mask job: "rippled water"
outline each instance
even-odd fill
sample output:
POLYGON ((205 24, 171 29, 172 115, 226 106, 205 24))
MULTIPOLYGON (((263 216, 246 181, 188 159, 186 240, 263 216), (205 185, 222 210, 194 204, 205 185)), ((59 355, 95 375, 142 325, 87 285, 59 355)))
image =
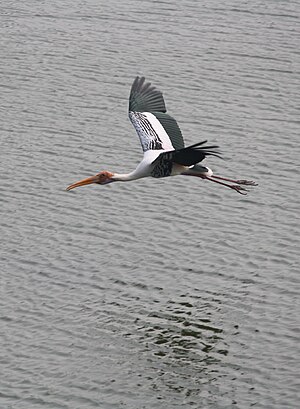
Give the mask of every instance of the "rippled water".
POLYGON ((296 408, 299 400, 299 114, 299 1, 240 2, 197 1, 95 1, 18 2, 13 0, 1 6, 1 123, 1 200, 0 405, 4 409, 51 408, 131 408, 296 408), (150 179, 102 187, 92 186, 68 192, 64 190, 68 184, 103 169, 121 172, 131 171, 141 157, 141 149, 134 131, 127 118, 127 100, 131 83, 137 74, 144 75, 164 92, 169 112, 176 117, 189 144, 205 139, 220 145, 226 160, 211 158, 206 163, 218 174, 256 180, 260 184, 246 198, 213 183, 179 177, 162 180, 150 179))

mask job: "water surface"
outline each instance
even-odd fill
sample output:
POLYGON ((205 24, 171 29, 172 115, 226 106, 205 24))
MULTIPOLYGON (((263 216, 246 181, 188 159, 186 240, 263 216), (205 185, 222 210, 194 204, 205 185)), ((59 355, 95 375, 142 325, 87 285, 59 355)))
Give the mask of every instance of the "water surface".
POLYGON ((299 201, 299 86, 298 1, 241 2, 149 1, 71 1, 29 2, 12 1, 1 8, 1 137, 1 254, 0 319, 1 351, 0 406, 8 409, 47 408, 87 409, 92 408, 168 409, 179 408, 296 408, 299 400, 299 201), (225 159, 211 158, 206 162, 218 175, 255 179, 260 185, 245 197, 212 183, 180 177, 161 180, 148 179, 103 187, 92 186, 68 192, 64 190, 68 184, 104 169, 121 172, 131 171, 141 158, 141 147, 127 116, 129 90, 135 75, 144 75, 163 91, 169 111, 178 120, 188 145, 204 139, 220 145, 225 159))

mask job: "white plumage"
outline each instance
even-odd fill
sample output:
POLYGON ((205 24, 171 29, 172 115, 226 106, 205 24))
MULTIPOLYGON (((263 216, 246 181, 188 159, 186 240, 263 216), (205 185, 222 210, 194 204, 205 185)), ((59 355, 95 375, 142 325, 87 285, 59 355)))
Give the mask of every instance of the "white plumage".
POLYGON ((157 178, 179 175, 195 176, 221 184, 230 188, 241 194, 246 194, 247 190, 240 185, 256 185, 254 182, 246 180, 234 180, 214 175, 210 168, 198 164, 208 155, 219 156, 216 150, 217 146, 205 146, 206 141, 201 142, 188 147, 184 147, 184 141, 179 127, 175 119, 170 116, 166 111, 166 107, 162 93, 150 84, 146 82, 144 77, 136 77, 131 89, 129 100, 129 117, 138 135, 143 151, 143 158, 134 171, 126 174, 120 174, 107 171, 103 171, 94 176, 86 178, 67 187, 67 191, 80 186, 94 183, 103 185, 117 181, 129 181, 151 176, 157 178), (225 181, 230 182, 235 184, 223 183, 225 181))
POLYGON ((130 111, 129 113, 129 117, 132 123, 135 128, 138 135, 144 152, 150 150, 158 149, 154 146, 159 146, 161 150, 174 150, 175 148, 172 144, 169 136, 162 125, 156 117, 155 115, 150 112, 142 112, 142 113, 130 111))

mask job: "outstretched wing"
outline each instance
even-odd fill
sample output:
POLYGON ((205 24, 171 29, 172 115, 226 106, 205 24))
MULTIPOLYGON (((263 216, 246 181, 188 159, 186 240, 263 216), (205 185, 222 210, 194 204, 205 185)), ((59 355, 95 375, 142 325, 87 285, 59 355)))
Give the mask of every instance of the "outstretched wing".
POLYGON ((162 152, 153 162, 154 166, 151 175, 154 177, 161 177, 170 176, 172 171, 173 165, 175 163, 180 165, 189 167, 196 164, 200 162, 207 156, 211 155, 219 157, 218 151, 213 150, 219 147, 217 146, 203 146, 207 141, 201 142, 182 149, 165 152, 162 152))
POLYGON ((175 119, 166 113, 166 107, 162 93, 149 83, 145 82, 145 77, 136 77, 132 86, 129 99, 129 117, 138 135, 144 152, 148 150, 167 150, 167 151, 184 148, 184 141, 179 127, 175 119))

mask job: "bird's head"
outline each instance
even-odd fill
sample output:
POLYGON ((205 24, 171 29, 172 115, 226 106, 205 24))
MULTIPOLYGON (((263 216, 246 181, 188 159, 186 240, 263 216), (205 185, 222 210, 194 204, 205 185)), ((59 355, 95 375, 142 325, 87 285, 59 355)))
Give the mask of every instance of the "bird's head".
POLYGON ((114 174, 108 171, 101 171, 101 172, 95 175, 81 180, 70 185, 66 188, 66 190, 70 190, 75 188, 78 187, 94 183, 104 185, 115 181, 113 178, 114 174))

